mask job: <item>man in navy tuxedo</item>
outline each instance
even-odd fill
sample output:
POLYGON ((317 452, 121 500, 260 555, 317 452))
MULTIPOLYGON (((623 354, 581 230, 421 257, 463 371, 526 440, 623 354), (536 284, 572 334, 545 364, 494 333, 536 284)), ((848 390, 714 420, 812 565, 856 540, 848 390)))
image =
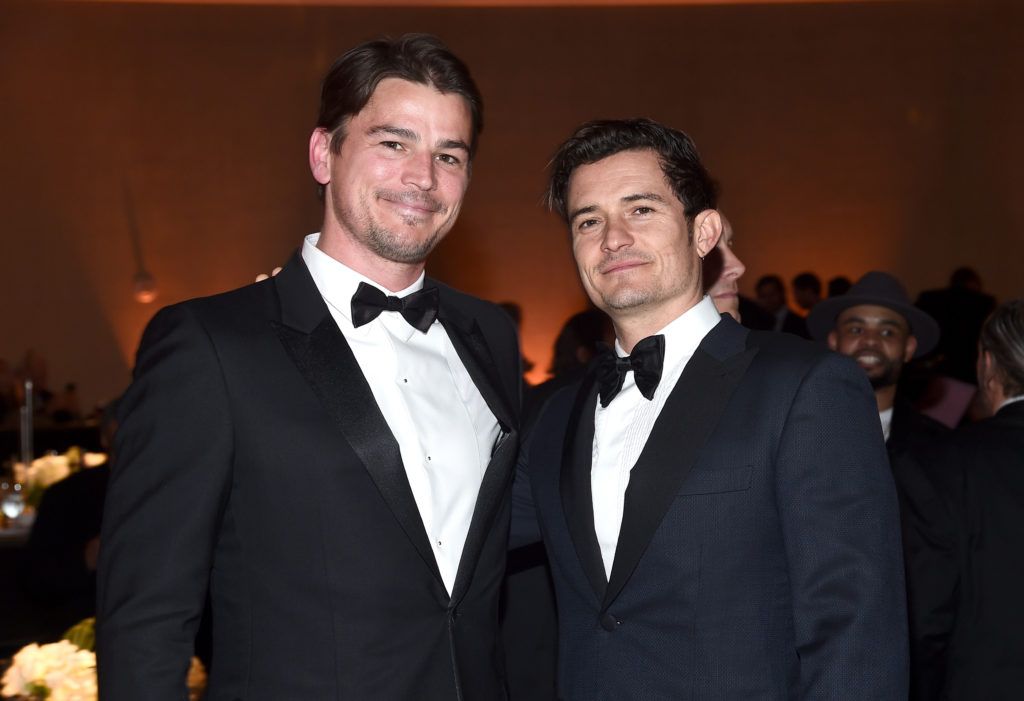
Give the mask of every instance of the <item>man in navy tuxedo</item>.
POLYGON ((522 448, 514 500, 513 545, 543 535, 552 565, 560 629, 559 691, 567 700, 680 699, 813 699, 899 701, 907 695, 907 640, 897 500, 870 388, 862 372, 848 359, 789 335, 747 331, 702 294, 701 259, 714 249, 723 230, 712 183, 687 135, 654 122, 643 120, 588 122, 558 149, 552 163, 548 202, 567 224, 582 283, 593 302, 611 316, 616 334, 615 352, 606 354, 583 380, 550 398, 522 448))

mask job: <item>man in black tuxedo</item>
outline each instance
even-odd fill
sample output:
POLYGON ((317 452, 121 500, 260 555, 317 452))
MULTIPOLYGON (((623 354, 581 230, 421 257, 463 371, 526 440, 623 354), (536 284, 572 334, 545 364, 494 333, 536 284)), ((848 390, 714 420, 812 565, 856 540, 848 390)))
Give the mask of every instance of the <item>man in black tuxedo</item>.
POLYGON ((184 698, 185 675, 205 597, 211 597, 213 643, 209 699, 494 699, 504 697, 496 609, 507 541, 508 495, 516 445, 519 355, 512 323, 498 308, 423 277, 425 257, 454 224, 467 187, 481 123, 481 98, 465 66, 433 36, 409 35, 360 45, 339 58, 324 80, 319 120, 309 142, 309 163, 324 200, 323 231, 310 237, 277 277, 246 288, 165 308, 149 324, 140 346, 133 384, 122 405, 117 464, 111 476, 101 540, 98 643, 100 692, 105 701, 184 698))
POLYGON ((1019 601, 1024 585, 1024 412, 1024 300, 1017 299, 998 306, 980 330, 977 370, 978 387, 988 418, 958 429, 939 445, 937 469, 933 473, 940 496, 939 504, 925 503, 915 513, 915 526, 921 529, 920 541, 929 545, 920 556, 931 571, 931 585, 919 594, 916 649, 920 652, 915 678, 915 700, 928 701, 1007 701, 1020 698, 1024 682, 1024 610, 1019 601))
POLYGON ((715 247, 722 230, 712 183, 688 136, 648 119, 586 123, 558 150, 553 160, 548 202, 569 226, 574 255, 586 292, 613 319, 617 345, 582 382, 553 396, 523 446, 514 497, 513 544, 531 540, 537 522, 550 556, 558 604, 560 694, 567 700, 682 699, 862 699, 902 701, 907 693, 906 630, 897 504, 868 382, 852 362, 792 336, 746 330, 702 295, 701 259, 715 247))

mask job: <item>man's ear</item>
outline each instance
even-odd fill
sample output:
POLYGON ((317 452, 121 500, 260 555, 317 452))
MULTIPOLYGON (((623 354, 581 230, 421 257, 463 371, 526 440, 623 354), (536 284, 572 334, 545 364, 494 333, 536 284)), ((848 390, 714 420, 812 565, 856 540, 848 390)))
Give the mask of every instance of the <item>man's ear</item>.
POLYGON ((318 126, 312 133, 309 142, 309 165, 314 179, 321 185, 326 185, 331 181, 330 165, 333 154, 330 149, 331 135, 327 130, 318 126))
POLYGON ((837 332, 833 330, 828 333, 827 339, 827 344, 830 350, 836 351, 838 346, 838 339, 837 332))
POLYGON ((913 357, 917 349, 918 344, 915 336, 912 335, 907 337, 904 354, 903 361, 906 362, 910 361, 913 357))
POLYGON ((723 226, 721 217, 717 211, 712 209, 708 209, 699 213, 694 219, 694 237, 693 242, 696 248, 698 255, 702 258, 715 248, 722 234, 723 226))

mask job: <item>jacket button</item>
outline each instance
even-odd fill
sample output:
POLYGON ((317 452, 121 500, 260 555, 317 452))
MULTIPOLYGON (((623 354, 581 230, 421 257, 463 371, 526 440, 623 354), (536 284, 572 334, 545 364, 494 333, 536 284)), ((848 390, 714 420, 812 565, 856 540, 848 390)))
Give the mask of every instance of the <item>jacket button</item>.
POLYGON ((600 624, 603 629, 610 632, 616 630, 621 623, 611 613, 605 613, 600 619, 600 624))

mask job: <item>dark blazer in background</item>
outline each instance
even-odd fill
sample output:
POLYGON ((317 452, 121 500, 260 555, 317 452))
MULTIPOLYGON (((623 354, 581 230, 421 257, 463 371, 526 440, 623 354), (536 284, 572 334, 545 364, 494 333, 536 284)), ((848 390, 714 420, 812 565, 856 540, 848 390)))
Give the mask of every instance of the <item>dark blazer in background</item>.
POLYGON ((554 396, 523 446, 514 498, 513 543, 531 540, 534 507, 551 561, 559 611, 559 684, 562 697, 571 701, 694 699, 728 701, 779 699, 905 701, 907 693, 907 640, 897 500, 886 457, 873 396, 862 371, 849 360, 784 334, 747 331, 726 316, 700 344, 670 395, 629 478, 621 531, 609 581, 606 577, 595 535, 590 476, 596 389, 591 378, 554 396))
POLYGON ((213 630, 213 657, 207 700, 450 699, 490 701, 504 697, 504 684, 497 626, 498 593, 505 564, 509 492, 516 445, 519 355, 513 327, 502 310, 427 279, 441 291, 439 319, 502 430, 483 479, 451 598, 443 585, 394 438, 351 351, 298 253, 277 277, 233 292, 171 306, 154 317, 141 342, 133 385, 122 402, 116 464, 110 481, 101 542, 98 641, 100 692, 105 701, 179 699, 209 581, 213 630))
POLYGON ((805 318, 796 313, 791 310, 787 310, 783 323, 779 331, 792 334, 804 339, 810 339, 811 337, 805 318))
POLYGON ((915 662, 915 698, 930 701, 1014 701, 1021 698, 1024 687, 1024 513, 1024 402, 1005 406, 995 416, 957 430, 939 446, 937 463, 926 470, 939 494, 938 502, 924 503, 915 512, 923 567, 930 568, 929 585, 912 597, 912 612, 919 621, 915 628, 915 649, 920 651, 915 662))

